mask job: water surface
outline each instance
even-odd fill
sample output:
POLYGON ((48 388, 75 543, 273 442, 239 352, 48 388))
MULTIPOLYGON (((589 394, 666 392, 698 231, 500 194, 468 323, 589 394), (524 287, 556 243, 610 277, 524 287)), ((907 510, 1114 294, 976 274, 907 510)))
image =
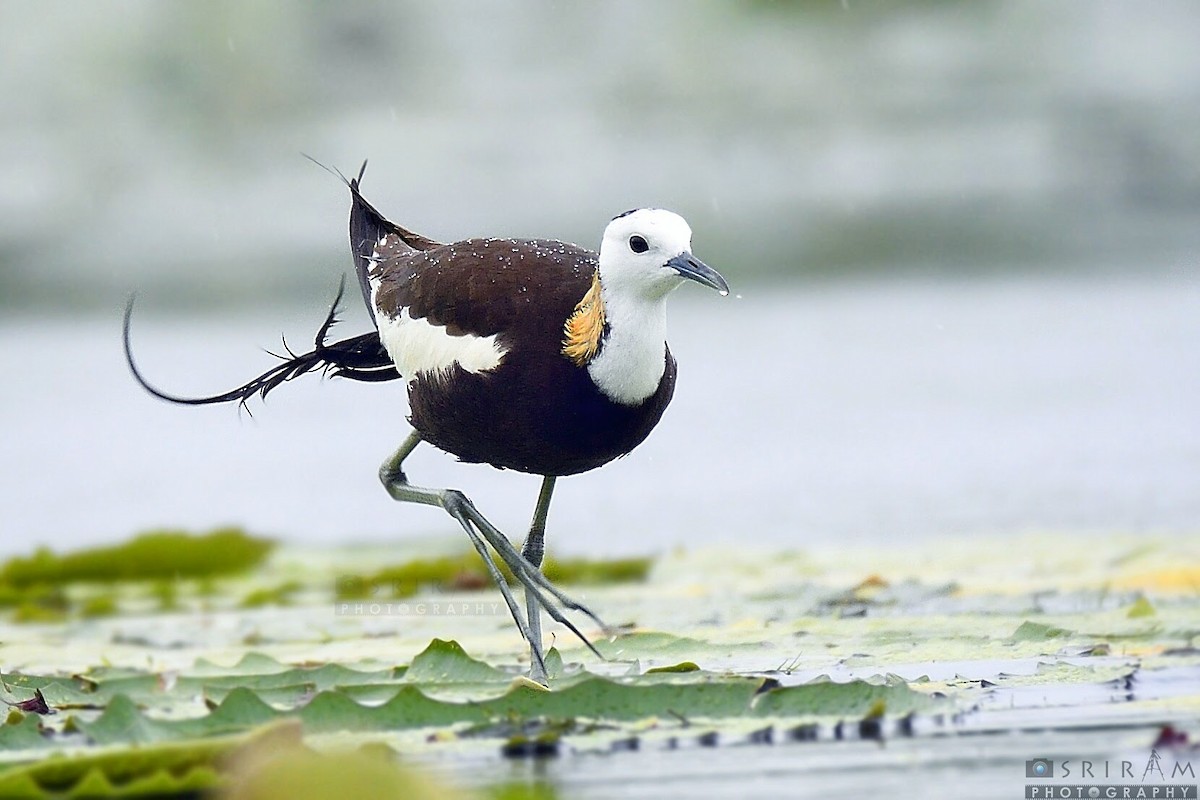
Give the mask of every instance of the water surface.
MULTIPOLYGON (((597 471, 560 481, 550 517, 549 545, 559 552, 620 553, 660 551, 677 545, 737 542, 776 549, 830 541, 883 542, 930 536, 972 537, 1040 529, 1192 532, 1200 528, 1200 286, 1194 277, 1163 276, 1092 279, 1026 277, 964 281, 848 281, 783 288, 753 285, 730 299, 684 289, 671 301, 670 341, 681 367, 676 397, 659 428, 634 454, 597 471)), ((118 309, 105 316, 0 322, 0 369, 6 377, 0 407, 7 431, 0 476, 4 553, 105 541, 160 524, 200 529, 229 522, 298 542, 396 541, 436 533, 462 536, 438 510, 393 503, 378 485, 375 470, 408 432, 400 384, 364 385, 312 376, 281 389, 249 416, 228 407, 181 408, 152 399, 135 386, 121 359, 118 309)), ((263 309, 253 316, 168 318, 144 306, 134 320, 134 343, 145 372, 165 388, 184 393, 224 390, 265 368, 281 330, 295 343, 306 342, 323 312, 312 307, 263 309)), ((509 534, 519 539, 536 496, 537 478, 461 463, 426 446, 408 462, 414 482, 462 488, 509 534)), ((356 311, 343 327, 347 334, 366 324, 356 311)))

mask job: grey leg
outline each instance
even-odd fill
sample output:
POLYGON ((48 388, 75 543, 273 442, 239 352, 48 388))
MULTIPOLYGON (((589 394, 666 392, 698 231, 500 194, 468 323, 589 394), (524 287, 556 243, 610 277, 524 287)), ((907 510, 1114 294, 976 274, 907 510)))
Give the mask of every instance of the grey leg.
MULTIPOLYGON (((521 554, 532 567, 539 570, 544 556, 544 535, 549 506, 556 480, 556 476, 544 476, 529 533, 522 547, 521 554)), ((542 643, 540 622, 541 608, 534 594, 526 590, 526 612, 530 635, 531 660, 530 679, 546 684, 549 677, 543 672, 539 672, 537 661, 533 655, 534 652, 544 652, 542 643)))
MULTIPOLYGON (((534 609, 539 606, 571 631, 599 658, 603 657, 573 623, 567 620, 542 590, 548 593, 566 608, 583 612, 607 630, 606 626, 588 609, 565 595, 547 581, 540 571, 515 549, 510 541, 488 521, 460 491, 449 489, 436 490, 414 486, 408 482, 402 468, 403 461, 423 439, 414 431, 379 470, 380 479, 390 495, 397 501, 439 506, 458 521, 484 562, 486 568, 499 589, 521 634, 531 645, 531 676, 544 678, 546 673, 540 642, 540 624, 534 609), (533 631, 522 614, 508 584, 488 550, 489 544, 526 590, 526 600, 538 632, 533 631)), ((540 527, 537 538, 540 564, 540 550, 553 479, 549 477, 550 485, 543 484, 544 503, 541 495, 534 519, 534 528, 540 527)))

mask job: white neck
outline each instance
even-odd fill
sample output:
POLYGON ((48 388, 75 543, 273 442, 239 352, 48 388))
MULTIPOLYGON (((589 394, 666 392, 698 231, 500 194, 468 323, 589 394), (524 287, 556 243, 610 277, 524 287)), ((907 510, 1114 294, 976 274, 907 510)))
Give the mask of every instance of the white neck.
POLYGON ((615 297, 606 288, 602 288, 608 331, 598 354, 587 365, 589 375, 602 393, 615 402, 630 406, 639 405, 656 392, 665 370, 666 334, 666 295, 654 299, 625 294, 615 297))

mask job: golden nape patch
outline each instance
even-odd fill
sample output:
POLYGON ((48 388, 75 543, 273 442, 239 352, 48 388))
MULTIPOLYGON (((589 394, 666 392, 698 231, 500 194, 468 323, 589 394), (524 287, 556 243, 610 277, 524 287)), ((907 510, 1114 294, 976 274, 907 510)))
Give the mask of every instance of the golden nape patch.
POLYGON ((594 357, 599 347, 605 324, 605 314, 598 271, 593 274, 592 284, 565 323, 562 353, 572 360, 578 366, 584 366, 594 357))

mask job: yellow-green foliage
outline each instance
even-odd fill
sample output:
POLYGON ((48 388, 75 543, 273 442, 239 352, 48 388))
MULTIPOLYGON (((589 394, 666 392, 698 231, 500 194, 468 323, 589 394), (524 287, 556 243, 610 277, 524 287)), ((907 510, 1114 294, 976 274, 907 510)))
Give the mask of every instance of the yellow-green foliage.
POLYGON ((602 560, 580 559, 582 558, 560 560, 548 557, 543 567, 543 572, 549 580, 556 583, 594 585, 645 581, 653 561, 649 557, 602 560))
POLYGON ((42 623, 59 622, 65 619, 71 604, 67 594, 59 586, 35 586, 22 589, 11 587, 3 587, 0 592, 4 596, 0 605, 14 607, 12 621, 19 623, 42 623))
POLYGON ((352 751, 317 753, 300 744, 287 747, 262 747, 238 754, 232 759, 233 775, 226 783, 226 791, 218 796, 224 800, 272 800, 285 797, 294 800, 327 800, 338 798, 409 798, 413 800, 451 800, 467 796, 414 767, 401 764, 397 759, 384 757, 374 752, 352 751))
POLYGON ((111 594, 93 595, 80 602, 79 611, 83 617, 97 617, 110 616, 117 613, 118 605, 116 597, 111 594))
POLYGON ((1127 618, 1134 619, 1154 616, 1156 612, 1154 606, 1145 596, 1140 596, 1127 611, 1127 618))
POLYGON ((157 611, 170 611, 175 610, 179 607, 177 582, 172 579, 164 579, 155 582, 150 589, 150 596, 155 599, 157 611))
POLYGON ((556 800, 559 796, 555 787, 548 783, 534 783, 512 782, 485 787, 483 796, 491 800, 556 800))
POLYGON ((0 586, 19 588, 43 584, 61 584, 75 582, 110 582, 136 580, 158 580, 179 577, 208 577, 242 572, 262 562, 275 545, 271 541, 250 536, 240 529, 227 528, 200 535, 168 530, 145 533, 123 544, 86 549, 59 555, 43 547, 32 556, 12 558, 0 570, 0 586))
POLYGON ((35 602, 23 602, 17 606, 12 615, 12 622, 17 623, 56 623, 64 621, 68 615, 65 607, 43 605, 35 602))
POLYGON ((65 611, 69 605, 69 601, 61 587, 43 585, 23 587, 17 587, 0 583, 0 608, 9 607, 19 607, 25 605, 35 605, 50 608, 55 608, 65 611))
POLYGON ((287 581, 276 586, 256 589, 252 591, 244 597, 240 604, 244 608, 256 608, 271 605, 283 606, 290 605, 292 596, 304 587, 298 581, 287 581))
MULTIPOLYGON (((483 564, 476 553, 472 551, 460 555, 415 560, 387 567, 369 575, 340 577, 336 587, 337 598, 344 600, 385 597, 398 598, 411 596, 422 588, 435 588, 448 591, 490 587, 492 583, 483 564)), ((644 581, 653 561, 649 558, 631 558, 607 560, 579 559, 558 559, 548 556, 543 563, 543 573, 554 583, 594 585, 644 581)), ((499 567, 510 584, 515 578, 502 562, 499 567)))

